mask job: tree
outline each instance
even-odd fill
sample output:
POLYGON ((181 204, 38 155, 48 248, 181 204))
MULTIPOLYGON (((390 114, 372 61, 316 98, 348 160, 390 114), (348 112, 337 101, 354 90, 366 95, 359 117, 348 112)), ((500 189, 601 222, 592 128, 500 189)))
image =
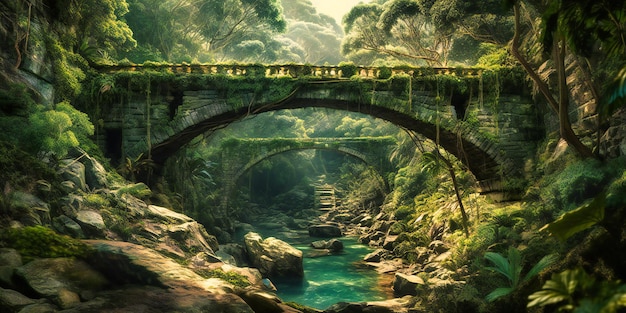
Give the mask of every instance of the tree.
POLYGON ((415 60, 424 60, 429 65, 447 64, 449 54, 457 39, 461 45, 467 45, 466 36, 478 41, 503 44, 510 38, 513 21, 510 13, 507 13, 497 0, 476 1, 458 0, 432 0, 428 1, 406 0, 390 0, 358 5, 343 19, 346 35, 342 52, 356 62, 358 57, 371 57, 371 52, 391 56, 399 60, 420 64, 415 60))
POLYGON ((206 62, 211 56, 221 58, 228 47, 234 47, 246 40, 253 40, 257 38, 249 38, 249 34, 268 32, 283 32, 287 26, 282 14, 282 8, 278 0, 168 0, 164 1, 146 0, 130 0, 130 11, 126 20, 133 30, 140 45, 157 51, 162 54, 164 59, 172 61, 190 61, 196 57, 206 62))
POLYGON ((357 5, 345 16, 343 22, 346 35, 342 44, 342 53, 352 60, 359 62, 360 57, 366 56, 365 60, 371 62, 377 58, 388 56, 398 60, 412 63, 417 65, 424 61, 430 65, 443 63, 437 46, 439 41, 433 39, 432 29, 414 1, 403 0, 401 1, 394 1, 392 5, 383 5, 375 3, 357 5))
POLYGON ((545 12, 542 21, 542 42, 544 50, 549 52, 557 74, 557 82, 558 98, 552 94, 549 83, 543 79, 538 72, 520 51, 521 40, 523 30, 521 22, 522 9, 520 1, 509 0, 504 2, 513 8, 515 19, 515 30, 511 45, 511 53, 517 59, 533 81, 554 112, 558 114, 561 137, 582 157, 594 157, 591 149, 583 144, 573 130, 568 114, 570 89, 568 85, 566 69, 566 57, 571 54, 581 58, 583 62, 576 60, 576 64, 581 70, 583 74, 580 79, 585 80, 595 102, 599 104, 603 104, 597 91, 597 84, 592 77, 589 59, 587 57, 594 53, 598 53, 608 58, 615 57, 626 52, 626 15, 626 5, 622 2, 598 1, 593 2, 578 0, 564 2, 553 0, 532 4, 545 12))
POLYGON ((420 162, 423 171, 433 174, 439 173, 444 167, 448 172, 452 181, 462 218, 462 224, 466 238, 469 237, 468 217, 463 204, 460 190, 453 164, 446 158, 440 154, 438 149, 436 149, 431 152, 423 152, 420 162))
POLYGON ((71 43, 71 51, 81 53, 85 58, 94 57, 94 55, 84 55, 88 51, 86 47, 93 47, 101 53, 101 57, 104 53, 114 53, 131 49, 136 46, 136 42, 133 38, 133 33, 126 23, 121 18, 129 12, 126 0, 87 0, 83 1, 63 0, 56 1, 56 6, 53 11, 58 13, 57 21, 66 27, 57 27, 57 31, 62 32, 62 40, 67 43, 71 43))

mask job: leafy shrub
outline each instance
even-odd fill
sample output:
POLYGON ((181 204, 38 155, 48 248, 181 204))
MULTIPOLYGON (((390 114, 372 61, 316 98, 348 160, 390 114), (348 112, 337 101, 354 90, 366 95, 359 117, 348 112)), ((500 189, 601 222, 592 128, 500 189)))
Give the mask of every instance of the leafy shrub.
POLYGON ((407 205, 403 205, 398 208, 395 212, 395 216, 396 220, 403 221, 408 219, 415 213, 415 209, 412 207, 407 205))
POLYGON ((30 227, 16 228, 9 229, 3 233, 1 237, 3 241, 7 242, 8 246, 18 250, 25 260, 36 258, 75 257, 84 257, 91 250, 89 246, 78 240, 65 235, 61 235, 48 228, 41 226, 34 226, 30 227))
POLYGON ((546 203, 552 203, 559 208, 569 211, 579 205, 585 200, 594 196, 599 193, 609 180, 608 169, 602 166, 600 161, 593 159, 587 159, 582 161, 572 164, 554 178, 554 182, 542 193, 542 197, 546 203))
POLYGON ((339 65, 339 69, 342 73, 342 77, 348 78, 353 76, 353 75, 357 74, 357 67, 354 63, 350 62, 340 62, 339 65))
POLYGON ((555 274, 543 285, 542 289, 530 295, 529 300, 528 307, 555 305, 560 305, 557 310, 559 312, 600 312, 607 313, 622 312, 626 305, 626 284, 623 284, 619 281, 598 281, 592 276, 588 275, 583 269, 579 269, 568 270, 555 274))
POLYGON ((530 269, 523 277, 521 276, 522 266, 522 258, 518 250, 514 247, 510 247, 507 252, 507 258, 497 253, 491 252, 486 252, 484 257, 491 262, 494 266, 490 267, 486 267, 486 269, 492 270, 504 276, 508 281, 508 286, 497 288, 486 296, 486 300, 490 302, 494 301, 513 292, 519 285, 531 279, 544 269, 553 263, 558 259, 558 255, 554 254, 548 255, 543 258, 530 269))

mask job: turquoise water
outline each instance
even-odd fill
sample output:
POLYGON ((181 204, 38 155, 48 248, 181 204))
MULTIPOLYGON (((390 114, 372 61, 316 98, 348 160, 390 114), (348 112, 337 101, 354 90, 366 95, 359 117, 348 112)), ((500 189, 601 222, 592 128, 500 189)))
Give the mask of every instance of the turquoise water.
POLYGON ((304 280, 288 281, 273 281, 277 289, 277 295, 285 302, 295 302, 318 309, 324 309, 338 302, 356 302, 386 300, 387 296, 378 286, 378 280, 379 276, 375 271, 360 264, 364 256, 372 250, 366 246, 358 243, 356 238, 344 237, 338 239, 344 243, 344 251, 339 254, 316 257, 310 257, 316 250, 305 244, 291 244, 304 253, 304 269, 305 275, 304 280))

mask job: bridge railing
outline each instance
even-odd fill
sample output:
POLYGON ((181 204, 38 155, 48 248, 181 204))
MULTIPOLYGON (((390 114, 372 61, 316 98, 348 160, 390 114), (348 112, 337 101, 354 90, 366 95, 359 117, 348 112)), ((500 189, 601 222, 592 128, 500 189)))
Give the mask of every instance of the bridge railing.
POLYGON ((116 65, 103 65, 96 67, 102 72, 112 73, 117 72, 131 72, 154 71, 178 74, 193 74, 241 76, 290 77, 312 77, 328 79, 348 79, 356 74, 362 78, 386 78, 390 76, 402 74, 414 77, 437 75, 448 75, 464 77, 480 76, 484 69, 472 67, 412 67, 408 66, 392 67, 341 66, 322 66, 295 64, 284 65, 234 64, 236 65, 220 64, 215 65, 207 64, 179 64, 150 63, 146 64, 116 65))

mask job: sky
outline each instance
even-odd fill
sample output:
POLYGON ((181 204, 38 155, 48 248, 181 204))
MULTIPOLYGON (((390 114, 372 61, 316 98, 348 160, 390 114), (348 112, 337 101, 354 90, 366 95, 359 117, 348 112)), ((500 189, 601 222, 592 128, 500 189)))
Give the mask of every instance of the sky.
POLYGON ((349 10, 360 2, 369 2, 369 0, 310 0, 319 12, 330 16, 336 19, 339 25, 341 25, 342 16, 351 11, 349 10))

